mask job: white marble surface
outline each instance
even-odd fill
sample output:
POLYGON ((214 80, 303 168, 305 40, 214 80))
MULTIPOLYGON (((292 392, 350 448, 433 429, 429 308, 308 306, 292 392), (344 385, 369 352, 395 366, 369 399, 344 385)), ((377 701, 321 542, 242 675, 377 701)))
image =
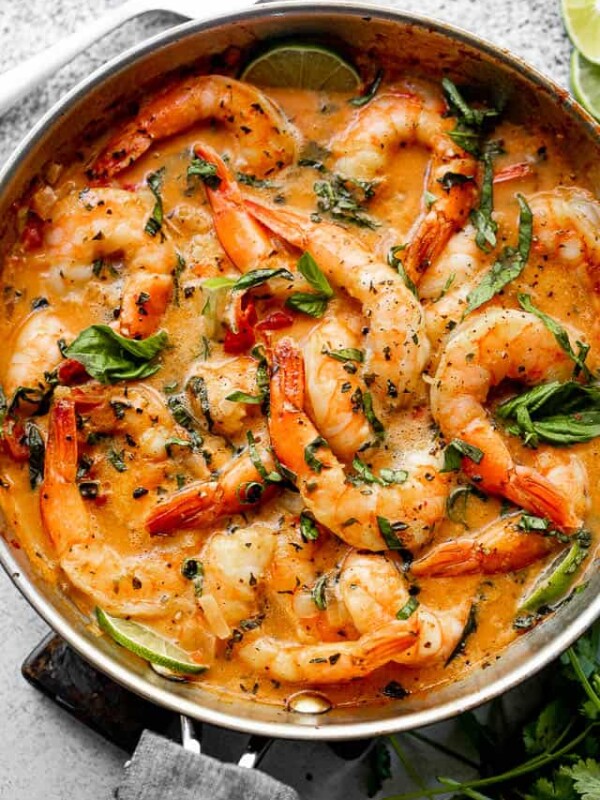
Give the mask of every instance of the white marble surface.
MULTIPOLYGON (((0 717, 2 721, 0 755, 0 800, 98 800, 111 797, 118 782, 124 754, 74 720, 27 685, 19 674, 22 660, 48 630, 0 570, 0 641, 3 647, 0 662, 0 717)), ((443 18, 508 47, 562 83, 567 84, 569 45, 561 24, 557 0, 406 0, 393 3, 396 7, 443 18)), ((122 0, 0 0, 0 71, 7 69, 23 58, 56 41, 80 25, 92 25, 102 11, 118 4, 122 0)), ((0 162, 4 161, 20 138, 48 107, 80 78, 127 47, 175 23, 175 16, 154 13, 125 25, 72 62, 0 121, 0 162)), ((361 764, 339 761, 325 746, 277 743, 264 768, 282 779, 292 780, 305 797, 355 800, 365 797, 361 764)), ((426 754, 416 752, 409 740, 406 745, 412 761, 428 767, 426 754)), ((200 9, 218 8, 218 0, 197 0, 200 9)), ((215 736, 216 747, 228 746, 215 736)), ((392 788, 401 789, 397 780, 392 788)))

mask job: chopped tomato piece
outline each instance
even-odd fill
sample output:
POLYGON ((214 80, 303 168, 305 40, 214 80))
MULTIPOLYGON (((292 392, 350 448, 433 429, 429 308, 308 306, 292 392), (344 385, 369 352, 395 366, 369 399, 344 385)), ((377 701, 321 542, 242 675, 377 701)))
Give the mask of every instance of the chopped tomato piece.
POLYGON ((2 428, 2 441, 6 452, 15 462, 26 462, 29 458, 29 449, 25 441, 25 430, 21 421, 8 418, 4 420, 2 428))
POLYGON ((279 330, 291 326, 294 320, 292 315, 282 310, 277 310, 267 316, 267 317, 256 324, 255 330, 260 331, 279 330))
POLYGON ((61 384, 69 386, 84 381, 89 377, 83 365, 74 359, 65 359, 59 366, 57 370, 57 376, 61 384))
POLYGON ((254 303, 246 298, 242 298, 236 310, 236 319, 237 331, 227 330, 224 342, 224 351, 230 354, 237 354, 245 352, 253 346, 255 342, 254 326, 257 320, 257 316, 254 303))
POLYGON ((32 250, 40 248, 43 242, 43 229, 44 221, 36 214, 29 210, 27 217, 21 236, 22 242, 26 250, 32 250))

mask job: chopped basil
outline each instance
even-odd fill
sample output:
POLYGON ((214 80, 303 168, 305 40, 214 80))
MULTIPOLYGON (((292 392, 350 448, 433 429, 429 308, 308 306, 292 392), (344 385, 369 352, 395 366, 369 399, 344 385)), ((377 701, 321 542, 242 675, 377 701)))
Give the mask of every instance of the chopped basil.
POLYGON ((261 626, 264 620, 264 615, 256 615, 256 616, 244 619, 240 621, 239 626, 243 631, 249 631, 257 629, 261 626))
POLYGON ((445 283, 440 293, 433 301, 435 303, 439 302, 447 293, 454 283, 456 279, 456 273, 451 273, 445 283))
POLYGON ((455 129, 448 134, 456 144, 475 156, 479 156, 480 150, 481 138, 488 123, 498 117, 499 112, 495 109, 476 109, 468 104, 454 83, 449 78, 442 78, 442 84, 443 90, 451 110, 457 121, 455 129))
POLYGON ((567 332, 557 321, 534 306, 529 295, 525 294, 519 294, 518 299, 521 306, 524 310, 537 316, 548 330, 552 333, 556 341, 569 358, 575 363, 574 374, 576 377, 581 372, 587 381, 593 380, 592 374, 586 365, 585 360, 590 349, 589 345, 577 341, 578 352, 576 354, 573 349, 567 332))
POLYGON ((475 289, 468 294, 466 314, 470 313, 491 299, 497 294, 509 283, 520 276, 528 260, 532 236, 532 212, 522 195, 517 195, 520 208, 519 223, 518 248, 506 246, 497 260, 475 289))
POLYGON ((384 70, 380 68, 377 72, 374 79, 365 89, 364 93, 358 96, 352 98, 347 102, 356 107, 362 107, 371 101, 376 94, 381 84, 384 74, 384 70))
POLYGON ((474 603, 470 609, 469 614, 460 639, 458 643, 448 657, 444 665, 444 666, 448 666, 456 657, 464 652, 468 638, 476 631, 478 626, 477 619, 477 607, 474 603))
POLYGON ((210 189, 217 189, 220 185, 222 180, 218 173, 217 165, 202 158, 194 155, 187 170, 187 179, 198 178, 210 189))
POLYGON ((139 380, 151 376, 160 369, 160 365, 151 362, 168 343, 167 333, 163 331, 141 340, 130 339, 122 336, 108 326, 99 324, 86 328, 65 351, 65 357, 73 359, 82 364, 89 375, 104 384, 113 383, 123 380, 139 380))
POLYGON ((306 463, 312 471, 318 474, 320 473, 325 465, 315 455, 315 451, 322 447, 328 447, 327 442, 321 437, 319 436, 304 448, 304 457, 306 463))
POLYGON ((396 614, 396 618, 399 620, 405 620, 409 619, 419 606, 419 602, 417 598, 412 595, 405 604, 396 614))
POLYGON ((194 452, 198 452, 203 444, 203 438, 200 432, 201 428, 200 423, 186 406, 181 395, 176 395, 168 398, 167 405, 175 421, 190 434, 190 439, 191 447, 194 452))
POLYGON ((417 287, 406 271, 401 260, 396 254, 406 249, 406 245, 397 245, 390 248, 388 252, 387 261, 390 266, 397 271, 407 287, 418 300, 418 292, 417 287))
POLYGON ((42 481, 44 476, 45 452, 45 444, 39 428, 33 422, 28 421, 25 426, 25 439, 29 454, 29 459, 28 469, 30 486, 33 491, 42 481))
POLYGON ((259 179, 254 175, 240 172, 236 172, 236 179, 239 183, 253 188, 272 189, 279 188, 277 183, 268 179, 259 179))
POLYGON ((145 226, 145 232, 154 237, 162 229, 163 217, 163 206, 161 194, 165 168, 161 168, 147 177, 147 184, 155 198, 155 204, 152 213, 145 226))
POLYGON ((194 589, 194 594, 198 597, 202 596, 204 580, 204 568, 202 562, 194 558, 185 558, 180 569, 183 577, 192 582, 194 589))
POLYGON ((293 293, 285 302, 288 307, 314 317, 322 317, 326 310, 329 300, 335 295, 327 279, 310 253, 305 252, 298 261, 297 266, 298 270, 317 293, 297 292, 293 293))
POLYGON ((484 454, 479 448, 468 443, 460 439, 456 438, 450 442, 446 448, 444 456, 444 463, 441 472, 459 471, 461 467, 463 457, 467 457, 474 462, 479 464, 483 458, 484 454))
POLYGON ((367 465, 357 456, 355 456, 352 463, 352 467, 356 471, 358 479, 362 482, 370 484, 378 484, 384 486, 395 484, 402 484, 408 479, 408 472, 405 470, 400 470, 381 468, 379 476, 375 475, 367 465))
POLYGON ((311 167, 320 171, 325 171, 325 163, 331 152, 314 141, 309 141, 301 150, 298 162, 298 166, 307 167, 311 167))
POLYGON ((342 362, 355 361, 353 362, 364 363, 364 353, 362 350, 355 348, 344 348, 336 350, 328 350, 324 348, 322 352, 326 355, 332 358, 342 362))
POLYGON ((445 192, 449 193, 452 188, 463 185, 469 182, 474 182, 474 176, 468 176, 461 173, 456 173, 448 171, 436 182, 440 183, 445 192))
POLYGON ((263 397, 259 395, 251 395, 240 390, 236 390, 225 398, 227 401, 235 402, 252 405, 260 405, 263 401, 263 397))
POLYGON ((326 590, 328 578, 326 574, 323 574, 316 582, 311 592, 311 596, 318 609, 322 611, 326 610, 327 606, 326 590))
POLYGON ((314 517, 311 512, 305 509, 300 513, 300 530, 302 538, 306 541, 316 541, 319 537, 319 530, 314 517))
POLYGON ((497 416, 506 420, 514 420, 507 428, 511 434, 521 436, 527 446, 536 447, 542 441, 557 445, 566 445, 584 442, 600 436, 600 385, 583 385, 575 381, 555 382, 540 385, 524 393, 501 404, 496 411, 497 416))
POLYGON ((319 212, 329 214, 333 219, 351 223, 361 227, 375 229, 380 225, 364 211, 364 203, 373 197, 375 192, 374 182, 348 179, 336 174, 315 182, 313 189, 318 198, 317 205, 319 212))
POLYGON ((532 514, 523 513, 517 525, 518 529, 528 532, 544 532, 549 530, 550 526, 550 522, 547 518, 543 518, 532 514))
POLYGON ((408 525, 403 522, 396 522, 392 523, 387 519, 377 515, 377 522, 379 531, 387 546, 391 550, 404 550, 405 546, 401 539, 397 534, 407 529, 408 525))
POLYGON ((486 152, 483 156, 484 171, 479 205, 477 209, 473 209, 470 214, 470 219, 476 230, 476 235, 475 240, 478 247, 486 253, 496 246, 497 240, 496 236, 498 225, 492 216, 493 208, 493 169, 492 156, 486 152))
POLYGON ((282 475, 278 472, 274 470, 269 472, 264 465, 259 455, 254 437, 251 431, 247 431, 247 439, 250 457, 253 464, 260 477, 267 483, 281 483, 283 479, 282 475))
POLYGON ((200 407, 205 418, 209 432, 212 432, 214 422, 213 421, 211 413, 207 387, 204 378, 199 376, 192 376, 188 382, 187 386, 200 403, 200 407))
POLYGON ((372 396, 370 392, 365 392, 362 396, 363 408, 365 416, 377 438, 379 440, 383 438, 385 433, 385 429, 382 423, 376 416, 373 409, 372 396))
POLYGON ((236 494, 241 504, 255 504, 260 501, 265 490, 265 485, 256 481, 250 481, 241 484, 236 491, 236 494))
POLYGON ((0 416, 11 416, 20 406, 21 402, 36 406, 32 416, 42 416, 48 413, 54 389, 54 384, 45 385, 40 383, 37 387, 31 387, 19 386, 15 391, 9 403, 2 391, 2 406, 0 416))
POLYGON ((186 268, 186 264, 185 260, 180 253, 176 253, 176 264, 172 272, 174 289, 174 304, 178 307, 180 306, 181 284, 181 276, 186 268))
POLYGON ((127 470, 127 466, 124 460, 125 450, 116 451, 113 447, 107 452, 107 457, 110 463, 116 471, 123 472, 127 470))
POLYGON ((172 457, 172 447, 177 446, 183 448, 192 448, 192 442, 181 438, 173 436, 168 438, 165 442, 165 449, 168 457, 172 457))

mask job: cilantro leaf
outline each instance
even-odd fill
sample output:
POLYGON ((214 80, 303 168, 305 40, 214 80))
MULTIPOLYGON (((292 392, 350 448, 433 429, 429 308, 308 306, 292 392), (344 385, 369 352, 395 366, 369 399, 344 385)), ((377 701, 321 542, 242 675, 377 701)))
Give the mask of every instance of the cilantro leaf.
POLYGON ((562 774, 569 776, 574 782, 575 788, 583 800, 600 800, 600 764, 593 759, 589 758, 585 760, 580 760, 571 767, 561 767, 562 774))

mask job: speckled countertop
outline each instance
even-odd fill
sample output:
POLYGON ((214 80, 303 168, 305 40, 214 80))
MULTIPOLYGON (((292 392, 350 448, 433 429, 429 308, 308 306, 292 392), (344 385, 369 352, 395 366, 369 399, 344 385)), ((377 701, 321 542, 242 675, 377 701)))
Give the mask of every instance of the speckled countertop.
MULTIPOLYGON (((0 800, 98 800, 114 796, 125 754, 77 723, 62 710, 31 689, 20 676, 20 665, 24 658, 48 629, 0 570, 0 641, 3 647, 0 662, 0 711, 2 743, 0 747, 0 800)), ((570 47, 560 19, 559 0, 406 0, 389 4, 397 8, 444 19, 510 49, 559 82, 567 86, 570 47)), ((9 68, 82 25, 92 25, 103 11, 118 5, 121 0, 0 0, 0 72, 9 68)), ((128 23, 102 40, 72 62, 0 120, 0 160, 1 164, 35 121, 69 88, 98 66, 144 38, 159 32, 178 21, 173 15, 153 13, 128 23)), ((263 768, 284 780, 292 780, 304 797, 353 800, 365 797, 361 764, 340 762, 324 745, 278 743, 263 768)), ((203 13, 220 7, 218 0, 196 0, 203 13)), ((409 746, 409 758, 424 758, 409 746)))

